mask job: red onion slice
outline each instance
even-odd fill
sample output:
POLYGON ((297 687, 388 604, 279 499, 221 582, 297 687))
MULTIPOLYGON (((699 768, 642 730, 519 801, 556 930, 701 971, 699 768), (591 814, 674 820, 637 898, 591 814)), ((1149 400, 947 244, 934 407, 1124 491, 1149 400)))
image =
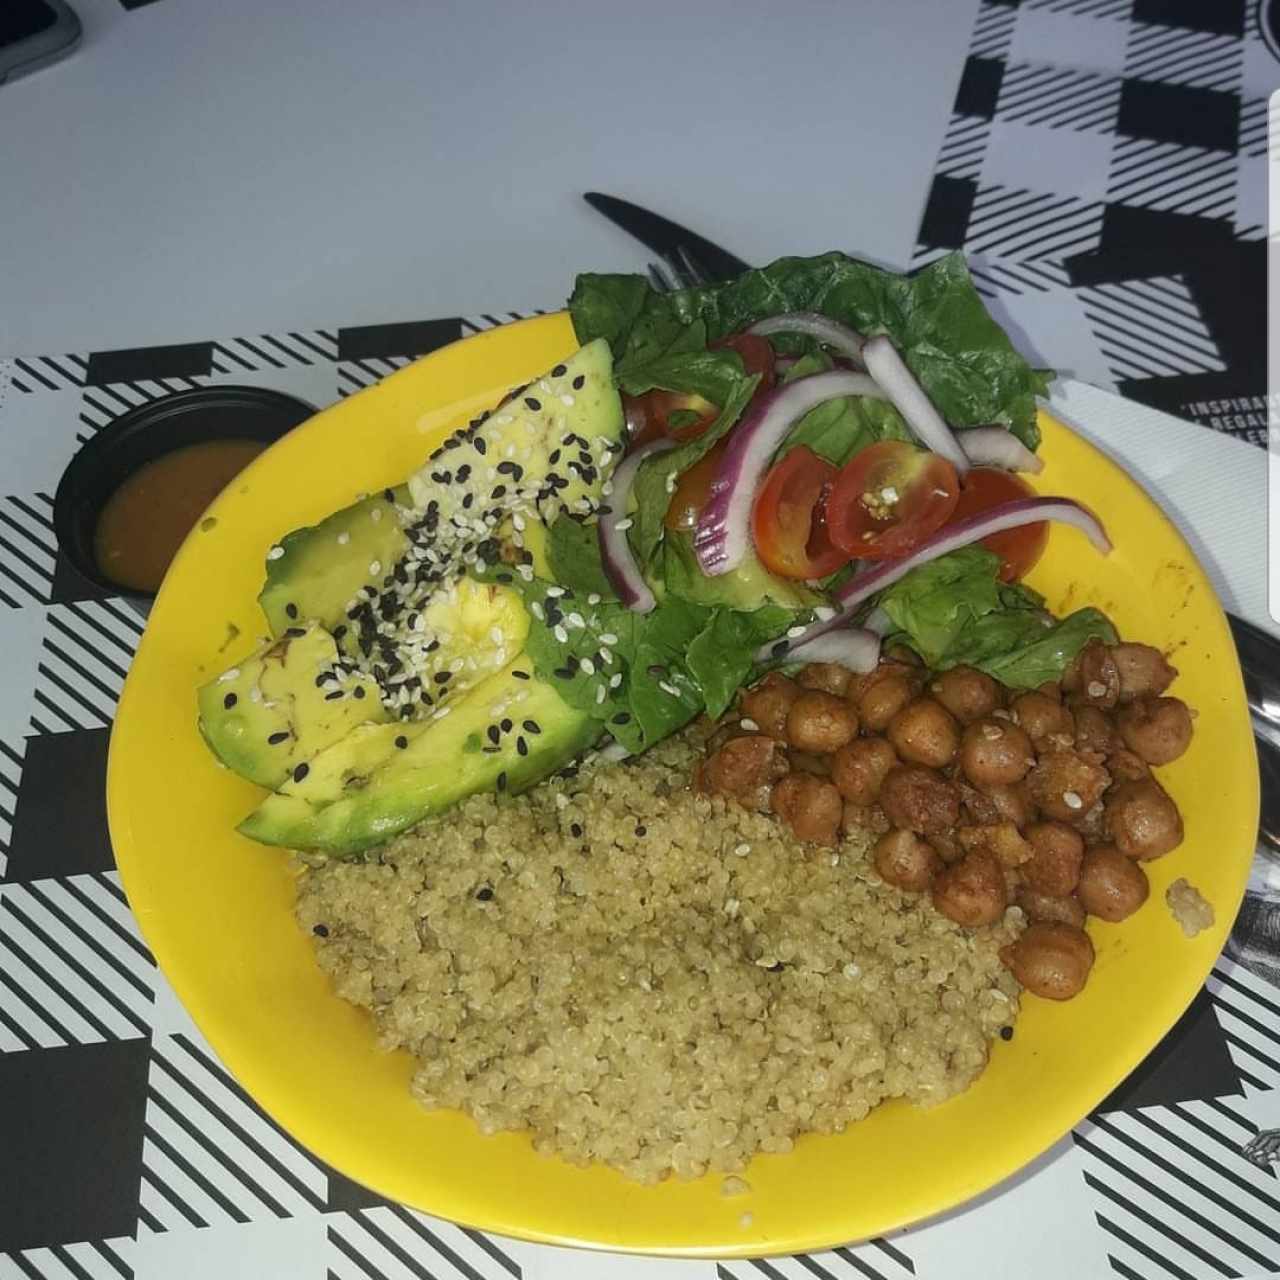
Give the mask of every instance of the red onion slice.
POLYGON ((770 662, 784 656, 787 661, 798 661, 828 663, 841 666, 857 675, 874 670, 878 662, 881 644, 881 636, 863 627, 850 627, 846 625, 796 642, 774 642, 761 648, 754 657, 758 663, 770 662), (779 643, 783 646, 780 653, 776 653, 779 643))
POLYGON ((991 466, 1014 472, 1039 473, 1043 468, 1044 462, 1005 427, 993 426, 969 428, 957 434, 959 442, 970 463, 976 466, 991 466))
POLYGON ((811 337, 833 350, 849 358, 859 369, 863 367, 861 352, 865 339, 857 331, 819 312, 791 312, 765 318, 749 327, 746 333, 764 336, 782 333, 796 333, 811 337))
POLYGON ((656 600, 632 554, 626 532, 631 526, 632 520, 628 513, 631 492, 641 465, 652 457, 676 447, 678 442, 670 439, 662 439, 648 443, 630 453, 614 470, 611 476, 610 512, 599 516, 597 528, 603 567, 623 604, 632 611, 643 614, 654 610, 656 600))
POLYGON ((944 527, 923 543, 911 554, 900 559, 881 561, 862 571, 836 591, 835 598, 845 610, 851 609, 872 595, 897 581, 916 567, 996 533, 1034 523, 1053 521, 1069 524, 1084 532, 1100 554, 1108 554, 1113 548, 1101 523, 1082 505, 1065 497, 1018 499, 990 508, 944 527))
POLYGON ((971 467, 969 460, 956 438, 887 336, 879 335, 866 341, 862 350, 862 357, 868 371, 923 444, 952 463, 961 476, 971 467))
MULTIPOLYGON (((848 614, 865 600, 899 580, 916 567, 998 532, 1043 521, 1054 521, 1068 524, 1082 530, 1101 554, 1108 554, 1112 546, 1101 523, 1083 506, 1067 498, 1046 497, 1020 499, 996 506, 944 527, 905 558, 873 563, 838 589, 833 598, 841 609, 834 616, 815 622, 799 636, 771 643, 756 656, 758 661, 781 660, 789 653, 847 625, 848 614)), ((884 627, 883 615, 876 610, 863 625, 874 633, 884 627)))
POLYGON ((866 374, 835 370, 812 375, 761 395, 731 434, 694 534, 694 548, 701 569, 710 577, 730 572, 741 563, 750 544, 750 515, 758 485, 775 452, 800 417, 825 401, 850 396, 886 397, 866 374))

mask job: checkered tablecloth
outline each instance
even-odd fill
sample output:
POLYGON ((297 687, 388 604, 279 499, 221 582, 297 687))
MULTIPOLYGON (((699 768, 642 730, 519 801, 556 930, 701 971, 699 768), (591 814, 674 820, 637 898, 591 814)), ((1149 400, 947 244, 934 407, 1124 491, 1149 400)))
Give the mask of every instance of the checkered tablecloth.
MULTIPOLYGON (((638 1275, 709 1280, 773 1277, 959 1280, 1018 1275, 1193 1280, 1280 1274, 1280 1194, 1274 1168, 1245 1160, 1240 1148, 1258 1133, 1280 1128, 1280 946, 1268 950, 1276 903, 1251 897, 1235 960, 1223 957, 1201 996, 1142 1068, 1075 1132, 1003 1188, 927 1227, 819 1255, 755 1263, 661 1262, 571 1254, 481 1235, 380 1200, 303 1151, 261 1112, 217 1062, 142 944, 113 868, 102 799, 109 724, 143 622, 123 601, 86 591, 55 551, 50 496, 76 448, 127 407, 195 384, 244 383, 286 390, 320 407, 361 389, 418 355, 511 316, 480 316, 381 326, 248 334, 165 348, 38 354, 0 361, 0 1277, 110 1277, 519 1278, 638 1275)), ((949 247, 967 247, 987 300, 1029 348, 1136 398, 1261 444, 1265 385, 1263 191, 1266 96, 1280 76, 1254 12, 1240 0, 988 0, 983 5, 919 239, 918 261, 949 247)))

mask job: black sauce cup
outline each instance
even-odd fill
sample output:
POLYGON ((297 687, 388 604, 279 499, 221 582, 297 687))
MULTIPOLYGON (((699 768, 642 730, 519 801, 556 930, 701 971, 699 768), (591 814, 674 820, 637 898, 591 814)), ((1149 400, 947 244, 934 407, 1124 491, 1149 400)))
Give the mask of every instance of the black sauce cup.
POLYGON ((94 540, 98 519, 108 498, 138 468, 177 449, 216 440, 251 440, 271 444, 318 410, 295 396, 269 389, 235 385, 222 385, 174 393, 135 407, 112 421, 78 451, 58 482, 53 515, 57 544, 71 570, 89 587, 124 598, 145 615, 155 595, 123 586, 102 574, 95 559, 94 540))

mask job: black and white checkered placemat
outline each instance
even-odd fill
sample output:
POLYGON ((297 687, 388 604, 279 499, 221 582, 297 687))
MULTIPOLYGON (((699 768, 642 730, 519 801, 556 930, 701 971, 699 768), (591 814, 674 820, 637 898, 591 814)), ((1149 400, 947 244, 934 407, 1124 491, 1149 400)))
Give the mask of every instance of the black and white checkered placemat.
MULTIPOLYGON (((276 387, 323 406, 395 370, 414 356, 508 317, 489 316, 377 327, 251 335, 199 344, 101 353, 67 353, 0 363, 0 857, 0 1276, 273 1277, 459 1277, 482 1280, 569 1274, 582 1260, 474 1233, 378 1200, 314 1159, 275 1127, 225 1072, 175 999, 139 937, 112 866, 103 799, 108 731, 141 624, 125 603, 84 591, 57 555, 50 525, 50 494, 77 445, 125 408, 185 386, 235 382, 276 387)), ((1273 1170, 1243 1158, 1240 1147, 1259 1132, 1280 1127, 1280 987, 1225 959, 1204 993, 1161 1048, 1109 1103, 1011 1188, 939 1224, 834 1253, 758 1264, 644 1264, 706 1278, 862 1276, 877 1280, 990 1275, 993 1257, 1011 1274, 1033 1265, 1048 1275, 1154 1277, 1254 1276, 1280 1270, 1280 1193, 1273 1170)), ((596 1258, 593 1275, 638 1265, 596 1258)))
POLYGON ((1001 320, 1050 363, 1144 403, 1263 445, 1266 433, 1266 210, 1268 97, 1280 86, 1280 62, 1273 50, 1280 9, 1272 0, 983 0, 918 240, 917 263, 953 247, 967 250, 980 288, 1001 320))

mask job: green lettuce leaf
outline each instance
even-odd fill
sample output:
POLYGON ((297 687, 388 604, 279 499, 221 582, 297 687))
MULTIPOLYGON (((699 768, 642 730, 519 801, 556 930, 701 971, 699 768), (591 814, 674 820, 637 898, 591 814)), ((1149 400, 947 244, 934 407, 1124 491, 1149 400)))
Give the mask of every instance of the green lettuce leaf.
MULTIPOLYGON (((1002 422, 1032 449, 1039 441, 1034 398, 1047 389, 1048 375, 1032 368, 1015 350, 1004 332, 988 313, 959 253, 947 254, 912 275, 899 275, 835 252, 811 258, 784 258, 725 283, 659 295, 642 277, 594 274, 579 275, 569 305, 579 342, 608 338, 623 385, 640 385, 653 365, 655 385, 696 392, 707 371, 684 370, 668 357, 689 353, 697 336, 713 341, 770 315, 793 310, 817 310, 867 335, 888 334, 943 416, 956 427, 1002 422)), ((808 340, 780 337, 773 340, 779 349, 800 355, 813 350, 808 340)))

